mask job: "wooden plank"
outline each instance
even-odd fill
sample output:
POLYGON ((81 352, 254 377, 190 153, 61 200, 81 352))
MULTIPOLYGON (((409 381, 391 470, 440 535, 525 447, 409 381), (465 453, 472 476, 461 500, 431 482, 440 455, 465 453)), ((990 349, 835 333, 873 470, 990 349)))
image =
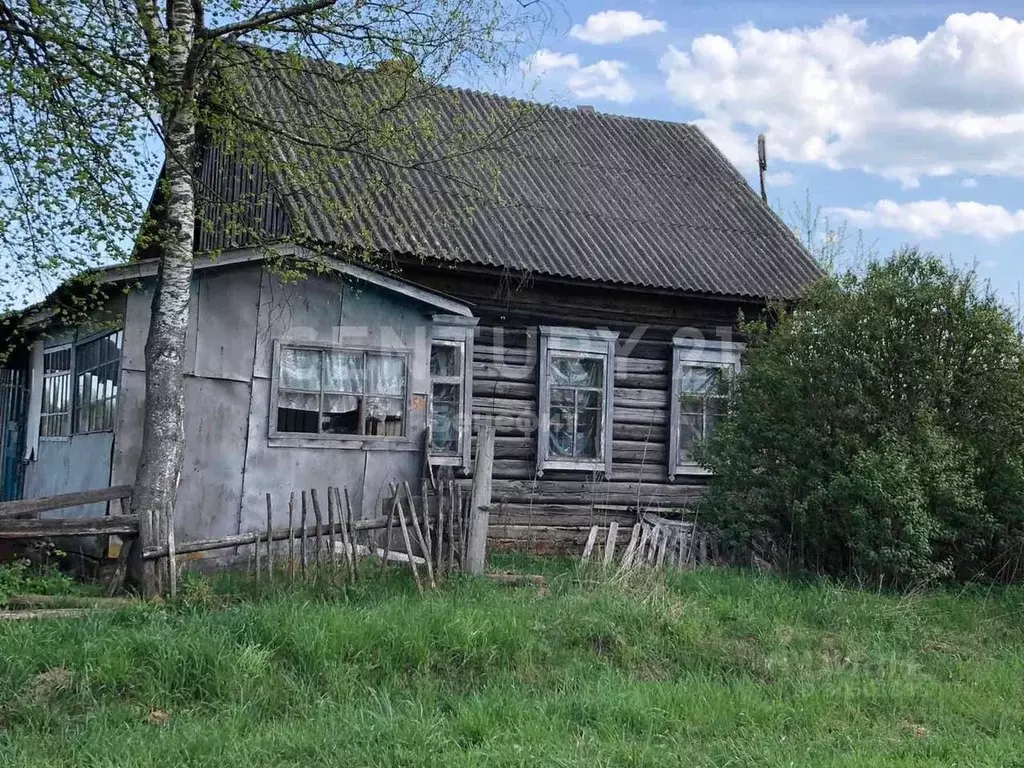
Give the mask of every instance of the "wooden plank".
POLYGON ((619 505, 636 506, 638 501, 643 508, 651 507, 672 509, 691 506, 702 498, 706 490, 704 486, 663 483, 640 483, 636 482, 547 480, 543 479, 525 480, 505 480, 497 479, 493 481, 492 503, 566 504, 573 501, 586 505, 619 505))
POLYGON ((415 538, 423 554, 428 578, 428 583, 431 589, 436 588, 436 583, 431 558, 430 548, 422 529, 419 523, 414 500, 408 482, 404 480, 403 484, 406 494, 406 500, 408 504, 410 517, 415 538))
POLYGON ((32 520, 7 520, 0 524, 0 539, 28 539, 108 535, 137 536, 139 532, 138 515, 116 515, 118 516, 100 517, 56 518, 32 520))
POLYGON ((269 581, 273 581, 273 548, 272 535, 273 531, 272 516, 272 500, 271 495, 268 491, 266 495, 267 521, 266 519, 267 568, 269 581))
POLYGON ((609 527, 604 549, 603 563, 604 567, 609 567, 613 562, 616 545, 619 526, 618 522, 612 522, 609 527))
POLYGON ((107 586, 105 593, 108 598, 113 596, 122 588, 126 575, 132 548, 140 546, 138 536, 127 539, 122 539, 119 553, 115 563, 115 567, 107 586))
POLYGON ((418 592, 422 593, 422 586, 416 565, 416 561, 413 556, 411 542, 406 521, 397 487, 392 484, 392 490, 397 503, 396 509, 405 548, 418 592))
POLYGON ((113 500, 130 498, 132 489, 125 485, 38 498, 4 502, 0 502, 0 520, 21 517, 48 511, 113 500))
MULTIPOLYGON (((312 487, 310 494, 315 523, 315 529, 318 533, 323 527, 323 520, 317 490, 312 487)), ((317 533, 314 539, 314 560, 319 568, 321 564, 322 536, 317 533)))
POLYGON ((485 569, 486 553, 489 519, 487 507, 491 502, 492 494, 495 431, 490 425, 484 425, 481 430, 473 472, 472 497, 467 547, 466 570, 473 575, 482 575, 485 569))
POLYGON ((351 544, 352 550, 352 565, 351 576, 354 582, 358 575, 358 564, 355 551, 356 543, 356 531, 354 525, 354 518, 353 511, 347 486, 343 488, 344 508, 344 518, 343 523, 351 544))
POLYGON ((346 567, 350 579, 355 580, 355 556, 353 546, 354 542, 350 539, 349 532, 349 527, 347 519, 347 514, 343 506, 340 492, 335 486, 334 491, 336 498, 335 502, 339 509, 342 543, 346 567))
POLYGON ((301 536, 299 544, 300 556, 300 568, 302 577, 305 578, 307 561, 307 530, 306 526, 307 518, 307 495, 305 490, 302 490, 300 496, 301 500, 300 521, 300 526, 301 536))
POLYGON ((588 535, 581 559, 583 563, 587 562, 591 559, 599 530, 599 526, 595 525, 591 527, 588 535))
POLYGON ((288 510, 288 536, 289 576, 294 579, 295 571, 294 544, 294 491, 290 492, 288 510))
POLYGON ((641 525, 637 523, 633 525, 632 532, 621 562, 621 567, 627 569, 631 566, 639 540, 641 529, 641 525))

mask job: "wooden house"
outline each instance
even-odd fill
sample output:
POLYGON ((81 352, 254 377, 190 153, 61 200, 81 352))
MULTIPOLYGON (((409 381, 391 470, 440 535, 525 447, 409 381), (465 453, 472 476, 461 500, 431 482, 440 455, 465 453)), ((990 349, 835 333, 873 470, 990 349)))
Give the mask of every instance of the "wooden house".
MULTIPOLYGON (((177 511, 178 540, 243 532, 262 525, 265 494, 330 485, 346 486, 363 516, 371 516, 391 480, 419 481, 426 461, 468 479, 472 471, 473 436, 484 421, 496 425, 491 535, 495 540, 534 543, 570 540, 594 523, 633 521, 637 509, 688 509, 698 501, 707 477, 693 455, 694 444, 713 430, 719 407, 710 385, 722 370, 739 367, 742 345, 734 333, 739 315, 756 316, 769 300, 796 300, 821 273, 811 258, 698 127, 569 109, 537 108, 536 119, 500 146, 483 151, 501 171, 473 186, 436 172, 406 173, 407 194, 400 205, 381 196, 360 222, 342 224, 328 216, 359 169, 299 195, 286 174, 247 166, 212 143, 204 148, 200 177, 213 190, 199 230, 186 358, 186 450, 177 511), (227 226, 225 208, 257 191, 261 204, 240 207, 270 245, 257 247, 227 226), (294 282, 268 265, 268 256, 314 260, 320 269, 294 282), (367 234, 369 259, 347 259, 353 228, 367 234)), ((27 498, 133 482, 142 432, 145 343, 156 262, 144 258, 96 273, 110 298, 89 324, 66 328, 48 321, 45 305, 25 319, 34 343, 5 371, 3 487, 8 498, 27 498)), ((452 89, 444 107, 467 122, 521 110, 521 103, 494 95, 452 89)), ((294 91, 268 87, 258 95, 273 109, 292 116, 311 110, 310 102, 293 103, 294 91)), ((78 514, 113 514, 118 510, 95 504, 78 514)), ((461 176, 473 176, 473 163, 464 162, 461 176)), ((321 86, 317 98, 336 97, 321 86)))

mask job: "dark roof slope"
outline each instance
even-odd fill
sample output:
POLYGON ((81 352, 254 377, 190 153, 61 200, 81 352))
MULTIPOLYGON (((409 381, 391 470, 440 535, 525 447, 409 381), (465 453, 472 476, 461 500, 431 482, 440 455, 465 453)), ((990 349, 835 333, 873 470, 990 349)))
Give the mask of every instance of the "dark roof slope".
MULTIPOLYGON (((302 189, 288 170, 272 171, 294 228, 316 241, 341 244, 357 236, 368 240, 373 248, 449 262, 484 265, 561 277, 695 293, 765 298, 797 298, 821 273, 810 256, 707 137, 696 126, 536 105, 500 96, 457 89, 446 89, 429 104, 451 135, 461 133, 491 137, 473 151, 414 169, 385 166, 361 156, 347 161, 314 186, 302 189), (366 177, 382 188, 371 206, 352 206, 356 211, 348 221, 336 214, 366 177)), ((257 101, 277 119, 298 129, 317 122, 316 104, 341 105, 353 92, 316 73, 321 63, 288 78, 268 77, 256 67, 248 74, 257 101)), ((283 169, 302 164, 302 154, 294 144, 282 142, 283 169)))

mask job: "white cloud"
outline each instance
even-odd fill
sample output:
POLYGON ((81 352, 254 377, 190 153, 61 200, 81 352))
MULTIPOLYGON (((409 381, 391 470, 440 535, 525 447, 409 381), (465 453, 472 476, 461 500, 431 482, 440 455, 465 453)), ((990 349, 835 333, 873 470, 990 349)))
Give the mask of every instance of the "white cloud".
POLYGON ((853 225, 859 227, 876 227, 906 231, 918 236, 928 238, 951 234, 979 236, 990 241, 995 241, 1024 231, 1024 209, 1010 211, 1002 206, 969 201, 961 202, 950 202, 944 199, 900 203, 890 200, 882 200, 869 207, 861 208, 832 208, 828 212, 844 217, 853 225))
POLYGON ((529 76, 560 83, 578 100, 603 99, 619 103, 627 103, 635 99, 636 91, 624 76, 627 66, 624 62, 615 60, 603 60, 584 66, 576 54, 564 54, 541 48, 522 64, 523 71, 529 76))
POLYGON ((630 38, 661 32, 667 28, 665 22, 646 18, 638 12, 609 10, 590 15, 583 25, 576 24, 571 27, 569 36, 592 44, 603 44, 620 42, 630 38))
POLYGON ((763 30, 751 25, 740 27, 729 38, 709 34, 694 39, 687 51, 671 45, 660 63, 670 94, 680 103, 702 112, 699 123, 733 160, 746 166, 755 161, 754 138, 759 131, 767 132, 770 157, 839 169, 856 168, 916 187, 922 177, 961 173, 1024 176, 1024 22, 987 13, 950 15, 941 26, 922 37, 896 37, 870 42, 866 23, 839 16, 816 28, 763 30))
POLYGON ((796 181, 795 175, 788 171, 781 171, 777 172, 770 172, 766 173, 766 185, 769 187, 785 187, 792 186, 796 181))

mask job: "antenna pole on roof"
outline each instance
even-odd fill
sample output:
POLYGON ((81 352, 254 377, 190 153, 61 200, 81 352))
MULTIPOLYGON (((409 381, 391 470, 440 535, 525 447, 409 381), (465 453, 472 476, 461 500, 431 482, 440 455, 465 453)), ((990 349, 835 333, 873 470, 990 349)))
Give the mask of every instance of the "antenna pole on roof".
POLYGON ((757 142, 758 150, 758 160, 760 180, 760 189, 763 202, 767 204, 767 198, 765 182, 765 178, 767 167, 766 142, 766 138, 764 134, 759 134, 757 142))

